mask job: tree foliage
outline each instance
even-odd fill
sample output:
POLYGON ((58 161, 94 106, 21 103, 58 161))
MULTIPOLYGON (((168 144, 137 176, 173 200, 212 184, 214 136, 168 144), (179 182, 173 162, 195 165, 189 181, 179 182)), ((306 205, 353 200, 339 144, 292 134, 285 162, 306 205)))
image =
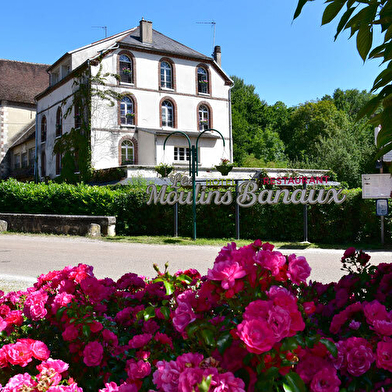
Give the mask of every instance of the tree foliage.
MULTIPOLYGON (((322 18, 322 25, 329 23, 340 15, 335 36, 335 40, 343 30, 350 30, 350 38, 356 35, 356 47, 363 61, 370 59, 381 59, 385 69, 376 77, 371 92, 379 92, 358 112, 358 117, 367 116, 371 117, 370 123, 374 126, 382 125, 382 129, 377 138, 377 146, 379 150, 376 157, 381 156, 392 149, 392 27, 392 0, 328 0, 322 18), (380 30, 383 41, 381 45, 374 45, 374 33, 380 30), (381 111, 376 110, 381 106, 381 111)), ((303 7, 309 0, 299 0, 294 15, 294 19, 300 15, 303 7)))

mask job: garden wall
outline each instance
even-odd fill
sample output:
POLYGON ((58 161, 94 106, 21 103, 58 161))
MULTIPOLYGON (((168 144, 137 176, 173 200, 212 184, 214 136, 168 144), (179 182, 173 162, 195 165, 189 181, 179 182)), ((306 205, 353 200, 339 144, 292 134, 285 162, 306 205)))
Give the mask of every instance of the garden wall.
MULTIPOLYGON (((0 182, 0 212, 77 215, 108 215, 117 217, 116 232, 120 235, 173 235, 174 207, 166 205, 147 205, 146 185, 138 185, 118 187, 59 184, 52 183, 46 184, 21 183, 11 180, 0 182)), ((380 243, 380 218, 375 215, 375 200, 362 200, 361 189, 345 190, 346 200, 341 204, 318 204, 310 206, 308 215, 309 225, 309 238, 310 242, 331 243, 364 242, 380 243)), ((240 208, 240 224, 241 238, 269 240, 298 241, 303 240, 303 206, 279 203, 275 205, 263 205, 257 204, 249 208, 240 208)), ((235 203, 228 206, 220 205, 197 205, 197 236, 213 238, 235 238, 235 203)), ((192 236, 192 205, 179 206, 179 236, 192 236)), ((391 243, 391 220, 387 217, 385 238, 387 243, 391 243)))

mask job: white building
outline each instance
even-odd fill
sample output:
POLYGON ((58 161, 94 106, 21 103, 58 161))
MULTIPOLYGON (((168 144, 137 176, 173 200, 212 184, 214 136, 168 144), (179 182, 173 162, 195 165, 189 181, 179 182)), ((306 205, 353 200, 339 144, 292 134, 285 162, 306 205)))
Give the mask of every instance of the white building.
POLYGON ((127 165, 152 166, 163 163, 186 167, 189 158, 188 141, 183 135, 175 134, 167 140, 165 151, 163 147, 165 137, 175 131, 184 132, 194 145, 197 137, 205 130, 212 128, 218 130, 225 138, 225 148, 221 136, 216 132, 206 132, 199 138, 198 149, 200 166, 207 168, 219 164, 221 158, 232 160, 232 145, 230 92, 233 82, 221 68, 220 47, 215 48, 213 58, 203 55, 152 29, 152 23, 143 19, 137 27, 67 53, 54 63, 48 70, 51 82, 49 88, 37 96, 37 148, 39 175, 53 178, 61 172, 61 157, 53 154, 53 147, 57 138, 78 126, 78 115, 73 108, 70 116, 64 116, 75 92, 74 79, 82 71, 95 76, 101 68, 102 73, 117 74, 119 79, 112 75, 106 77, 106 87, 95 87, 109 89, 121 94, 121 99, 115 100, 113 106, 94 95, 91 104, 91 164, 94 169, 102 169, 127 165))

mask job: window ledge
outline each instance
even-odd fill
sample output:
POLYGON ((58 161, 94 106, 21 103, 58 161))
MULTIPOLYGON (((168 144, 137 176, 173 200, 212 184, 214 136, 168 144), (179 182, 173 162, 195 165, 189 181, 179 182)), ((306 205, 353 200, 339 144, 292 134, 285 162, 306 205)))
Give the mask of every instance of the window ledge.
POLYGON ((136 125, 128 124, 120 124, 120 128, 128 128, 132 129, 136 128, 136 125))
POLYGON ((131 87, 133 87, 136 85, 134 83, 121 82, 118 84, 131 87))
POLYGON ((175 91, 174 88, 169 88, 160 86, 159 89, 165 91, 169 91, 174 92, 175 91))
POLYGON ((211 96, 211 94, 210 93, 206 93, 198 92, 197 94, 201 96, 211 96))

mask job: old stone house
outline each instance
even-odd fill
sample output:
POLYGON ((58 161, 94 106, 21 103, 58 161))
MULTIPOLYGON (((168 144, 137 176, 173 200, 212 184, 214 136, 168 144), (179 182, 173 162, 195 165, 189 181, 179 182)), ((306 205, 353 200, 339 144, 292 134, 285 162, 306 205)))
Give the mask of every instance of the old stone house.
POLYGON ((48 87, 49 83, 49 78, 46 70, 48 65, 0 59, 0 178, 4 178, 15 173, 20 174, 34 165, 35 148, 34 141, 20 147, 17 153, 13 154, 10 148, 26 131, 30 134, 34 131, 36 111, 36 105, 34 97, 48 87))
MULTIPOLYGON (((39 175, 53 178, 60 174, 62 169, 62 155, 52 153, 56 141, 71 130, 80 128, 80 119, 86 112, 72 101, 76 94, 75 79, 83 73, 87 85, 97 73, 107 74, 105 81, 106 86, 90 86, 96 89, 108 89, 120 95, 111 104, 93 93, 89 110, 91 160, 91 165, 95 170, 123 166, 138 166, 147 168, 163 162, 186 168, 189 157, 189 145, 186 138, 178 134, 171 136, 164 151, 163 146, 165 138, 174 131, 184 132, 193 144, 202 132, 212 128, 218 130, 224 137, 225 145, 217 132, 207 131, 200 136, 198 154, 201 167, 210 167, 219 163, 222 157, 232 160, 232 146, 230 92, 233 82, 222 69, 220 47, 216 47, 212 57, 206 56, 152 29, 152 22, 141 20, 139 26, 67 53, 48 68, 50 86, 37 96, 37 151, 39 175)), ((75 161, 79 158, 75 146, 75 161)))

